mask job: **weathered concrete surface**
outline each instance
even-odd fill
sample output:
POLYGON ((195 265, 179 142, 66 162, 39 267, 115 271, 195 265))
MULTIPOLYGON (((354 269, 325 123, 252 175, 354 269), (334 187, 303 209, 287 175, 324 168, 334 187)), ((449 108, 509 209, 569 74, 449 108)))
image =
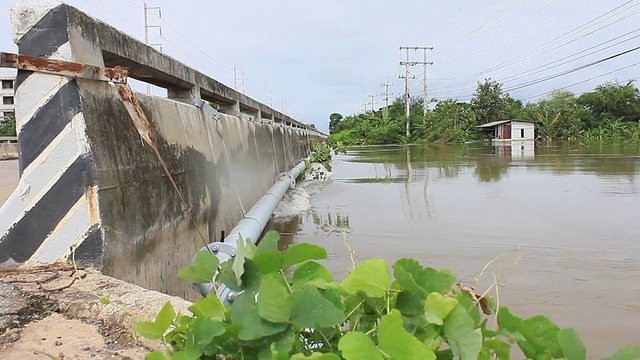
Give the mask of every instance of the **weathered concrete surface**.
POLYGON ((16 112, 20 153, 20 183, 0 211, 0 265, 51 263, 70 256, 73 248, 78 262, 101 270, 106 274, 152 289, 189 298, 198 296, 188 283, 177 280, 176 271, 189 263, 194 253, 206 243, 218 240, 235 225, 272 184, 279 173, 288 170, 309 153, 309 138, 323 136, 304 125, 202 74, 68 5, 50 1, 36 4, 18 3, 12 8, 13 36, 21 54, 69 61, 98 66, 125 66, 133 77, 167 88, 169 99, 136 94, 148 121, 157 152, 143 141, 114 85, 103 82, 19 70, 16 82, 16 112), (224 113, 216 120, 191 104, 196 98, 215 102, 224 113))
POLYGON ((57 358, 82 359, 144 359, 144 354, 161 346, 159 342, 132 339, 130 328, 133 317, 121 309, 125 309, 139 320, 151 320, 167 301, 171 302, 178 313, 189 314, 188 307, 190 303, 182 299, 151 291, 102 275, 95 271, 80 271, 81 280, 70 266, 65 264, 42 267, 4 270, 0 272, 0 359, 47 359, 46 353, 57 358), (102 304, 97 297, 108 297, 112 304, 102 304))

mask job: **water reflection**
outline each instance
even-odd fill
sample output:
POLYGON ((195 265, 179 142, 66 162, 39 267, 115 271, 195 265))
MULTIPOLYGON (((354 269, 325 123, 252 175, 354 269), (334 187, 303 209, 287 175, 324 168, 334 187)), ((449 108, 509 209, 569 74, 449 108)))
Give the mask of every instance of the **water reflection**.
POLYGON ((427 145, 356 147, 332 160, 334 180, 319 194, 311 198, 312 211, 299 216, 293 242, 312 242, 327 248, 330 257, 324 262, 337 279, 346 276, 351 259, 337 228, 348 229, 348 241, 354 250, 357 263, 373 257, 381 257, 392 263, 402 257, 411 257, 433 268, 448 268, 461 279, 469 279, 499 254, 520 249, 511 257, 487 272, 489 279, 494 273, 500 284, 500 301, 523 317, 543 313, 564 327, 573 327, 578 330, 589 349, 590 358, 600 358, 623 346, 637 344, 640 331, 640 286, 636 280, 640 270, 640 245, 634 215, 640 212, 640 151, 637 145, 562 143, 537 143, 533 149, 511 144, 496 147, 489 143, 460 145, 427 145))
POLYGON ((369 164, 374 171, 366 176, 357 175, 343 180, 356 183, 406 183, 421 182, 434 170, 439 178, 454 178, 471 170, 479 182, 496 182, 507 176, 512 168, 523 166, 533 171, 548 170, 555 174, 562 175, 578 172, 592 174, 599 176, 615 176, 626 175, 635 182, 640 164, 640 152, 637 144, 624 145, 600 144, 587 145, 580 143, 536 143, 532 141, 515 141, 506 143, 480 143, 456 145, 443 144, 371 147, 364 146, 351 148, 349 155, 343 159, 348 162, 369 164))

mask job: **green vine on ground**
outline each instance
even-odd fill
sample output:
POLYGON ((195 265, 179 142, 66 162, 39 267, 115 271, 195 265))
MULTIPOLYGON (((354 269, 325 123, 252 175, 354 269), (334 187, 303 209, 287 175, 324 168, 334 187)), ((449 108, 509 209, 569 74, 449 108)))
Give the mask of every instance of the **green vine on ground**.
MULTIPOLYGON (((279 234, 269 231, 257 246, 240 239, 239 248, 244 250, 231 260, 221 264, 216 256, 206 251, 198 252, 195 263, 179 271, 179 276, 193 282, 206 282, 213 277, 238 293, 231 306, 225 306, 215 294, 210 294, 197 301, 190 307, 191 315, 176 314, 171 304, 167 303, 152 322, 136 322, 133 326, 134 333, 152 339, 161 339, 169 346, 166 350, 149 353, 146 360, 177 359, 254 359, 287 360, 318 359, 322 360, 399 359, 403 360, 454 359, 509 359, 512 355, 534 359, 559 359, 580 360, 586 358, 586 350, 576 331, 570 328, 560 328, 549 319, 540 315, 525 319, 512 314, 508 308, 500 307, 485 294, 479 295, 471 288, 465 288, 456 283, 456 277, 446 271, 423 266, 413 259, 405 258, 396 261, 390 268, 384 259, 371 259, 354 266, 342 282, 336 282, 329 271, 317 261, 327 258, 326 250, 320 246, 304 243, 292 245, 283 254, 278 249, 279 234), (496 311, 497 329, 488 329, 488 316, 480 313, 479 304, 485 314, 496 311)), ((627 360, 640 358, 640 347, 629 347, 621 350, 607 360, 627 360)))

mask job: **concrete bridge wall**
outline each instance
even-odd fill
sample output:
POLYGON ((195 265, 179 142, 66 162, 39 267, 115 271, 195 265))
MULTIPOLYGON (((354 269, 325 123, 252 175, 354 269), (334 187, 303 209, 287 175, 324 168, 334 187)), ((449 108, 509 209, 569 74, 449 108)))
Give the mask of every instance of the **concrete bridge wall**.
POLYGON ((278 173, 289 169, 309 153, 309 139, 324 136, 302 124, 200 73, 70 6, 50 1, 36 4, 17 3, 12 10, 14 38, 21 54, 101 66, 122 66, 128 69, 129 75, 168 89, 168 98, 135 94, 149 122, 158 153, 143 141, 115 86, 111 83, 20 70, 16 82, 16 107, 21 178, 17 189, 0 210, 0 264, 8 265, 52 262, 69 259, 74 247, 76 261, 98 268, 106 274, 148 288, 188 298, 196 296, 190 285, 176 277, 177 270, 188 264, 193 255, 203 244, 220 239, 221 232, 230 230, 273 183, 278 173), (217 103, 223 113, 217 121, 192 104, 195 98, 217 103), (166 174, 160 160, 164 160, 170 176, 166 174), (180 200, 182 194, 187 208, 180 200))

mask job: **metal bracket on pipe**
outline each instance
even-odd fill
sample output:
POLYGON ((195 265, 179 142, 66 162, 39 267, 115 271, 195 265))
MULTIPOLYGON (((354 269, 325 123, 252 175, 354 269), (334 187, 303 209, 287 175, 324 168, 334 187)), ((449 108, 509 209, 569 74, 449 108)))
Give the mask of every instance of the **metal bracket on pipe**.
POLYGON ((209 103, 201 99, 194 99, 193 104, 197 107, 203 110, 204 113, 211 117, 216 121, 220 119, 220 112, 211 106, 210 107, 209 103))
MULTIPOLYGON (((231 260, 236 256, 236 243, 213 242, 201 248, 200 250, 210 251, 217 256, 221 264, 222 263, 231 260)), ((213 282, 218 273, 216 272, 211 282, 205 283, 195 283, 194 285, 201 294, 207 294, 215 290, 215 287, 213 282)), ((217 292, 221 299, 227 304, 229 304, 233 301, 232 296, 235 294, 230 289, 221 287, 217 292), (226 294, 221 294, 225 289, 227 289, 226 294)), ((195 255, 192 262, 193 264, 195 261, 195 255)))

